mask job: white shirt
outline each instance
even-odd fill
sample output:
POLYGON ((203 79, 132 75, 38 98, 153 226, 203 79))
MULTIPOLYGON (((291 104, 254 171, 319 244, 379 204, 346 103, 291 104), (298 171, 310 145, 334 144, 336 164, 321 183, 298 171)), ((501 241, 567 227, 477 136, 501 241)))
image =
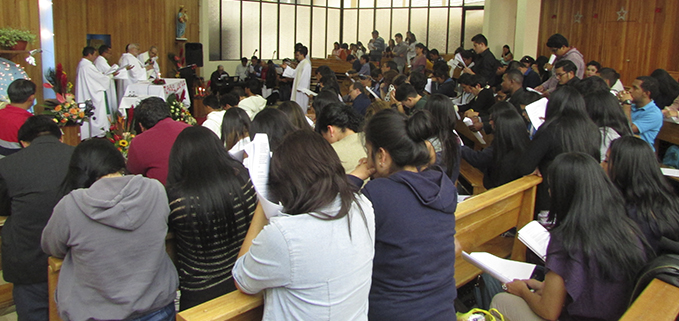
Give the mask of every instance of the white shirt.
MULTIPOLYGON (((108 87, 106 91, 106 95, 108 103, 108 107, 111 115, 116 115, 118 109, 117 90, 116 92, 115 82, 111 80, 108 87)), ((103 73, 106 73, 111 67, 106 59, 102 56, 97 56, 97 58, 93 61, 98 70, 103 73)))
MULTIPOLYGON (((160 69, 157 61, 158 57, 159 56, 157 56, 150 59, 153 61, 153 68, 149 70, 144 69, 146 72, 147 79, 153 79, 157 78, 160 73, 160 69)), ((138 56, 139 61, 140 61, 145 68, 146 65, 146 61, 150 60, 149 59, 149 51, 142 53, 138 56)))
POLYGON ((292 93, 291 100, 297 102, 302 109, 305 115, 308 108, 309 102, 309 97, 304 93, 298 90, 302 88, 310 89, 310 85, 311 73, 312 68, 310 60, 308 58, 304 58, 297 66, 292 87, 292 93))
POLYGON ((129 65, 134 66, 132 69, 128 70, 125 69, 120 71, 121 76, 125 78, 117 80, 118 88, 118 101, 120 102, 125 93, 125 91, 129 85, 141 81, 147 80, 146 73, 145 69, 142 63, 133 55, 129 53, 123 53, 118 63, 119 66, 122 67, 129 65))
MULTIPOLYGON (((274 216, 254 240, 249 252, 238 259, 233 269, 233 278, 246 293, 255 293, 265 290, 263 320, 367 320, 368 300, 372 275, 372 259, 374 255, 375 225, 374 213, 370 202, 365 196, 356 194, 357 203, 353 203, 348 215, 339 219, 325 220, 306 214, 274 216)), ((332 204, 316 211, 335 215, 339 209, 339 198, 332 204)))
POLYGON ((226 111, 224 110, 219 110, 217 111, 213 111, 208 114, 205 121, 203 122, 202 126, 207 128, 214 132, 221 140, 222 134, 221 130, 223 117, 226 111))
POLYGON ((104 93, 110 85, 111 78, 105 75, 97 69, 93 62, 83 57, 77 67, 76 75, 75 96, 75 101, 81 103, 87 100, 91 100, 95 108, 94 113, 90 120, 84 123, 81 127, 81 139, 103 136, 110 126, 109 119, 107 115, 106 102, 104 93))
POLYGON ((250 118, 252 121, 257 114, 266 107, 266 99, 259 95, 254 95, 244 99, 239 102, 238 107, 244 109, 250 118))
POLYGON ((240 77, 239 78, 239 81, 244 81, 248 76, 248 66, 243 66, 242 63, 238 65, 236 69, 236 76, 240 77))

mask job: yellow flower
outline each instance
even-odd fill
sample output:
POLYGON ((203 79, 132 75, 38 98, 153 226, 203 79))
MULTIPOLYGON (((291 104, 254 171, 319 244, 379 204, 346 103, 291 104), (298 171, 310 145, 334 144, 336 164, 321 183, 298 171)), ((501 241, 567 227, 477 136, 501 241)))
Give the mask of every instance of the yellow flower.
POLYGON ((78 110, 75 108, 70 108, 69 111, 70 114, 78 114, 78 110))
POLYGON ((123 139, 124 140, 120 140, 118 143, 120 147, 124 147, 128 146, 128 141, 127 141, 123 139))
POLYGON ((83 112, 79 112, 78 115, 79 118, 84 118, 85 117, 85 113, 83 112))
POLYGON ((63 108, 59 105, 55 107, 54 110, 56 112, 62 111, 60 110, 63 108))
POLYGON ((55 118, 53 118, 53 121, 56 123, 60 122, 55 118))

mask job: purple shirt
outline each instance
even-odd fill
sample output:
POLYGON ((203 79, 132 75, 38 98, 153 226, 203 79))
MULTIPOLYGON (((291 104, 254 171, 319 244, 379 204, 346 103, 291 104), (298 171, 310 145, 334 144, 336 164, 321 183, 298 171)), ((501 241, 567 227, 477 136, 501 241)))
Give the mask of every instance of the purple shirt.
POLYGON ((552 234, 547 256, 546 267, 563 278, 568 295, 563 309, 559 318, 560 321, 576 320, 581 321, 608 320, 618 320, 626 310, 634 284, 620 277, 618 281, 613 282, 604 280, 597 270, 597 264, 595 260, 586 265, 584 254, 580 252, 576 253, 575 258, 570 258, 563 247, 560 239, 552 234))

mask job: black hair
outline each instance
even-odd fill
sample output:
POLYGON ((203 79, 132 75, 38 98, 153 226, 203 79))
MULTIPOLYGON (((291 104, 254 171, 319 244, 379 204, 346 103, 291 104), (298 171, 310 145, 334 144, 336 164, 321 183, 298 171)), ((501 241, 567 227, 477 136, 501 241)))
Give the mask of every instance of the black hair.
POLYGON ((599 160, 600 158, 600 149, 601 135, 597 126, 589 117, 586 111, 584 99, 577 90, 569 86, 563 86, 554 91, 550 96, 546 109, 545 118, 545 122, 539 129, 536 135, 549 130, 559 141, 563 152, 584 152, 599 160))
POLYGON ((486 46, 488 45, 488 41, 486 37, 482 34, 478 34, 473 37, 472 37, 471 41, 475 43, 483 44, 486 46))
POLYGON ((477 74, 475 75, 468 74, 464 74, 464 75, 469 75, 464 77, 461 76, 458 81, 462 84, 467 85, 472 87, 481 86, 482 88, 486 86, 486 79, 482 76, 477 74))
POLYGON ((391 70, 398 70, 398 66, 396 62, 392 60, 390 60, 385 63, 390 69, 391 70))
POLYGON ((246 81, 246 88, 250 90, 251 94, 256 95, 261 95, 262 91, 261 90, 262 87, 260 82, 259 79, 255 78, 251 78, 246 81))
POLYGON ((610 154, 608 158, 608 174, 615 185, 620 189, 628 206, 635 208, 638 221, 647 224, 654 235, 660 235, 679 242, 679 200, 663 175, 657 162, 655 153, 647 142, 632 136, 626 136, 613 141, 610 146, 610 154))
POLYGON ((353 83, 350 86, 350 88, 352 88, 355 90, 359 90, 361 94, 367 95, 368 93, 365 86, 362 83, 358 81, 353 83))
POLYGON ((596 77, 589 77, 585 78, 578 82, 574 84, 574 88, 575 88, 584 96, 585 96, 591 93, 596 92, 602 91, 607 93, 611 95, 609 86, 608 85, 603 78, 594 76, 596 77))
MULTIPOLYGON (((298 130, 291 133, 284 138, 279 147, 273 150, 269 178, 269 184, 272 193, 283 205, 285 213, 292 215, 311 213, 315 217, 325 220, 331 220, 343 218, 349 213, 352 203, 356 202, 355 189, 348 181, 345 171, 337 154, 328 142, 316 133, 310 130, 298 130), (340 200, 340 208, 338 214, 321 212, 322 208, 334 203, 338 196, 340 200), (306 164, 300 168, 301 162, 306 164)), ((368 225, 364 216, 363 221, 368 225)), ((348 225, 352 226, 349 218, 348 225)))
POLYGON ((121 153, 109 140, 101 138, 91 138, 80 143, 75 149, 70 160, 68 170, 64 179, 61 185, 61 190, 62 196, 67 194, 76 189, 85 188, 89 188, 95 181, 104 176, 125 170, 125 159, 121 153))
POLYGON ((283 101, 277 108, 282 111, 287 115, 289 119, 296 129, 306 129, 310 128, 309 122, 304 114, 302 109, 299 104, 294 101, 283 101))
POLYGON ((439 53, 437 49, 432 49, 429 51, 430 54, 437 55, 438 57, 439 53))
MULTIPOLYGON (((267 61, 267 71, 265 77, 265 84, 268 89, 272 89, 278 86, 278 76, 275 65, 274 64, 272 60, 267 61)), ((260 96, 261 94, 261 85, 260 87, 260 96)))
POLYGON ((295 51, 300 53, 301 54, 306 57, 308 53, 308 48, 306 46, 302 46, 297 48, 296 49, 295 51))
POLYGON ((210 94, 203 99, 203 105, 204 105, 211 108, 215 110, 221 110, 222 108, 220 104, 219 98, 215 95, 214 94, 210 94))
POLYGON ((388 152, 391 157, 393 163, 390 169, 391 173, 399 171, 406 166, 422 167, 430 163, 430 154, 425 142, 430 137, 434 136, 435 131, 431 123, 431 114, 427 111, 417 111, 409 118, 403 114, 393 109, 387 109, 379 112, 372 117, 365 128, 365 136, 366 146, 372 151, 370 156, 373 160, 378 150, 382 148, 388 152))
POLYGON ((459 52, 461 57, 464 59, 469 59, 473 58, 473 55, 472 50, 463 50, 459 52))
POLYGON ((426 54, 427 49, 425 45, 421 43, 417 43, 415 46, 416 48, 423 49, 423 52, 426 54))
POLYGON ((413 85, 406 83, 404 83, 396 88, 395 97, 397 101, 401 102, 406 100, 411 97, 414 98, 418 96, 419 95, 417 91, 413 85))
POLYGON ((564 47, 569 47, 569 44, 567 39, 562 35, 557 33, 549 37, 546 46, 550 48, 554 48, 558 49, 564 47))
POLYGON ((597 72, 600 70, 601 70, 602 66, 599 62, 592 60, 586 64, 586 67, 590 66, 594 66, 596 68, 597 72))
POLYGON ((596 267, 604 280, 611 281, 621 280, 632 281, 638 271, 645 263, 648 257, 643 246, 644 239, 638 227, 627 215, 622 196, 595 159, 585 153, 565 153, 556 157, 549 169, 549 181, 551 202, 549 218, 556 223, 551 231, 552 240, 559 239, 563 248, 572 260, 583 260, 582 265, 596 267))
MULTIPOLYGON (((611 128, 617 132, 621 136, 625 136, 632 135, 632 133, 627 119, 621 108, 617 98, 608 91, 600 91, 590 93, 584 97, 586 109, 589 116, 596 125, 600 128, 611 128)), ((591 78, 598 78, 596 77, 588 77, 591 78)))
POLYGON ((394 38, 399 37, 403 39, 403 35, 400 33, 396 33, 394 36, 394 38))
POLYGON ((431 74, 436 78, 441 78, 445 80, 449 78, 449 73, 445 70, 441 69, 437 69, 435 68, 433 73, 431 74))
POLYGON ((527 150, 530 140, 526 127, 524 119, 517 111, 513 105, 507 102, 499 102, 491 107, 491 111, 490 120, 494 121, 493 140, 491 144, 493 147, 493 160, 495 164, 500 163, 508 155, 512 154, 517 155, 521 155, 527 150))
POLYGON ((245 57, 243 57, 239 60, 242 62, 246 62, 249 60, 245 57))
POLYGON ((505 74, 506 76, 509 80, 522 85, 524 77, 522 73, 517 69, 509 69, 505 74))
POLYGON ((327 126, 336 126, 343 130, 349 129, 355 132, 359 132, 362 127, 363 117, 356 112, 352 107, 342 103, 336 102, 328 105, 323 108, 323 112, 317 116, 315 131, 322 134, 328 131, 327 126))
POLYGON ((577 73, 577 67, 572 61, 568 60, 561 60, 555 64, 554 67, 555 71, 558 68, 562 68, 564 72, 568 73, 569 72, 577 73))
POLYGON ((441 153, 442 159, 441 164, 446 168, 446 173, 453 181, 457 177, 451 177, 459 166, 460 148, 458 138, 453 132, 455 128, 457 120, 455 113, 455 108, 450 98, 442 94, 433 94, 428 98, 424 107, 431 115, 431 121, 435 135, 442 147, 441 153))
POLYGON ((543 97, 539 94, 534 92, 527 91, 516 97, 512 97, 511 101, 518 109, 520 105, 528 105, 532 103, 541 99, 543 97))
POLYGON ((521 58, 519 62, 522 63, 529 63, 531 65, 535 63, 535 59, 532 57, 528 55, 526 55, 521 58))
POLYGON ((234 86, 230 93, 235 95, 240 98, 241 97, 245 97, 245 92, 243 87, 239 86, 234 86))
POLYGON ((370 56, 367 54, 363 54, 365 55, 361 55, 360 59, 362 59, 366 61, 367 62, 371 61, 370 60, 370 56))
POLYGON ((508 53, 511 53, 511 50, 509 45, 508 44, 504 44, 506 45, 503 45, 503 50, 505 47, 508 51, 508 53))
POLYGON ((111 47, 107 45, 103 44, 104 45, 99 46, 98 51, 99 55, 100 55, 104 54, 107 50, 111 49, 111 47))
POLYGON ((614 69, 606 67, 607 68, 600 68, 599 73, 600 77, 609 82, 611 87, 615 84, 620 77, 619 73, 617 73, 614 69))
POLYGON ((27 102, 30 97, 35 94, 36 90, 36 85, 31 80, 23 79, 15 79, 7 88, 7 94, 9 99, 11 103, 17 103, 19 104, 27 102))
POLYGON ((238 96, 232 93, 226 93, 228 94, 221 95, 219 99, 220 105, 222 109, 228 106, 232 107, 236 107, 239 103, 239 101, 240 101, 238 96))
POLYGON ((350 62, 356 59, 357 58, 353 55, 349 54, 346 58, 346 61, 350 62))
POLYGON ((392 81, 392 84, 397 88, 406 83, 408 79, 409 78, 405 75, 403 74, 399 74, 395 76, 392 81))
POLYGON ((659 93, 659 86, 658 82, 655 78, 648 76, 641 76, 636 78, 636 80, 639 80, 643 82, 640 86, 640 87, 644 92, 648 92, 649 94, 650 99, 655 99, 656 97, 659 93))
POLYGON ((235 213, 240 211, 247 213, 247 207, 243 193, 243 188, 247 183, 239 173, 246 170, 238 161, 232 158, 217 137, 210 129, 200 126, 186 127, 177 137, 170 151, 167 181, 168 194, 173 198, 180 198, 187 213, 185 218, 190 228, 191 237, 200 240, 202 244, 219 243, 225 241, 215 238, 226 233, 228 240, 235 240, 238 234, 238 226, 235 213))
POLYGON ((427 84, 428 80, 427 75, 426 77, 423 73, 417 72, 413 72, 415 73, 410 73, 409 78, 409 82, 415 89, 419 95, 423 96, 424 94, 424 90, 427 84))
POLYGON ((171 116, 169 109, 166 103, 163 99, 156 97, 150 97, 141 101, 134 110, 134 118, 136 122, 148 129, 152 128, 154 126, 160 121, 171 116))
POLYGON ((371 71, 370 75, 375 81, 381 74, 382 76, 382 72, 380 68, 376 68, 372 70, 371 71))
POLYGON ((321 78, 332 75, 334 76, 335 74, 333 70, 327 65, 322 65, 318 67, 315 72, 321 75, 321 78))
POLYGON ((333 75, 323 76, 319 81, 319 83, 323 85, 323 87, 322 91, 327 91, 329 90, 334 91, 335 95, 339 94, 341 92, 340 90, 340 86, 336 77, 333 72, 333 75))
POLYGON ((83 57, 87 56, 91 54, 93 54, 97 52, 95 48, 91 46, 87 46, 83 48, 82 53, 83 57))
POLYGON ((317 116, 321 114, 323 108, 331 103, 340 102, 338 94, 331 90, 330 91, 322 90, 318 95, 313 98, 312 106, 317 116))
POLYGON ((249 135, 252 141, 257 133, 265 133, 267 134, 270 146, 270 150, 276 149, 283 139, 285 135, 296 130, 292 123, 284 112, 275 108, 268 107, 257 113, 257 114, 251 123, 249 135))
POLYGON ((661 108, 671 104, 679 95, 679 82, 670 75, 666 70, 662 69, 657 69, 652 72, 650 76, 657 80, 658 84, 658 97, 663 96, 666 101, 662 102, 657 106, 661 108))
POLYGON ((340 48, 347 50, 348 50, 349 47, 347 43, 344 43, 340 45, 340 48))
POLYGON ((223 117, 221 129, 222 133, 221 138, 223 145, 229 150, 242 139, 249 136, 251 121, 246 111, 238 107, 232 107, 226 111, 223 117))
POLYGON ((261 60, 256 56, 253 55, 250 60, 252 61, 250 62, 256 61, 257 64, 259 64, 261 60))
POLYGON ((59 139, 62 137, 61 131, 57 124, 54 122, 54 118, 46 115, 36 115, 28 118, 18 130, 18 141, 32 142, 36 138, 40 136, 51 135, 59 139))

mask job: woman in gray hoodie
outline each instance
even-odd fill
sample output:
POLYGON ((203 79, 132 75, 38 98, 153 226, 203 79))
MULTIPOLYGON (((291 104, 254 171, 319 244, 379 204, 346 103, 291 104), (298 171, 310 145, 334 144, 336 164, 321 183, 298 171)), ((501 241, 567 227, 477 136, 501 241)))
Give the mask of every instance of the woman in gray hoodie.
POLYGON ((169 207, 164 187, 160 182, 137 175, 124 177, 125 163, 123 156, 108 140, 92 139, 82 143, 75 149, 62 188, 65 195, 56 206, 50 219, 42 234, 42 247, 45 252, 56 257, 64 258, 59 280, 56 296, 60 317, 65 320, 120 320, 124 319, 147 320, 152 317, 156 320, 175 320, 174 298, 178 283, 177 271, 165 251, 169 207))

